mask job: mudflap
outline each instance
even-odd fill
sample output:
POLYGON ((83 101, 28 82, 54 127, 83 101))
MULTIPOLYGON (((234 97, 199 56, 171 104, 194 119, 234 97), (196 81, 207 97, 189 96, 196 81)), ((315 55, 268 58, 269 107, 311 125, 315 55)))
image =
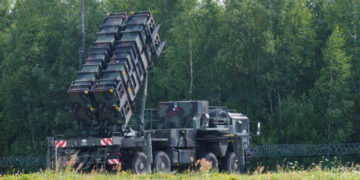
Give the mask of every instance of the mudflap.
POLYGON ((145 145, 143 147, 143 151, 145 154, 147 158, 148 163, 151 164, 153 163, 152 150, 152 145, 151 136, 150 132, 145 132, 145 145))
POLYGON ((234 143, 233 141, 232 146, 233 148, 235 153, 238 160, 237 162, 237 166, 238 166, 241 174, 244 169, 245 165, 245 159, 244 148, 242 142, 242 138, 241 136, 239 137, 234 137, 234 143))

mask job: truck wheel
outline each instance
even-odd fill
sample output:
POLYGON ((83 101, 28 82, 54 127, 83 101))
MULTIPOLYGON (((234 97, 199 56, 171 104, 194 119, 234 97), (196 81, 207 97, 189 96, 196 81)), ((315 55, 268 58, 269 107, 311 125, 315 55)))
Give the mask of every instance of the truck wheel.
POLYGON ((230 173, 240 173, 242 172, 244 167, 243 166, 239 167, 238 166, 237 162, 238 160, 236 156, 235 152, 232 152, 228 153, 228 154, 226 158, 226 170, 230 173))
POLYGON ((150 165, 147 161, 146 155, 142 152, 137 152, 134 156, 132 166, 132 171, 137 174, 141 174, 145 173, 150 172, 150 165))
POLYGON ((171 168, 171 164, 169 156, 164 152, 162 151, 160 151, 156 153, 154 160, 154 168, 155 172, 166 173, 170 173, 171 168))
POLYGON ((202 156, 208 161, 211 162, 211 166, 210 170, 212 171, 213 170, 218 170, 219 168, 217 157, 215 156, 216 155, 210 152, 209 152, 204 155, 206 156, 202 156))

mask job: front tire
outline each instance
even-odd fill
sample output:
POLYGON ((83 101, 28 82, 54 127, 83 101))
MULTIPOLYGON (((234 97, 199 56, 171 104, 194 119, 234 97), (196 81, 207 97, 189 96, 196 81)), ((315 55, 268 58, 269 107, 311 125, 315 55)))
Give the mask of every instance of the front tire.
POLYGON ((203 157, 208 161, 211 162, 211 166, 210 171, 217 170, 219 170, 219 165, 218 160, 215 154, 214 154, 210 152, 206 153, 203 157))
POLYGON ((164 173, 170 173, 171 169, 171 162, 169 156, 164 151, 160 151, 155 154, 154 163, 154 170, 155 172, 164 173))
POLYGON ((236 156, 235 152, 230 152, 226 157, 226 170, 230 173, 240 173, 242 172, 244 167, 242 166, 239 167, 237 163, 238 159, 236 156))
POLYGON ((137 174, 142 174, 150 172, 150 165, 147 161, 146 155, 142 152, 136 152, 134 156, 132 166, 132 171, 137 174))

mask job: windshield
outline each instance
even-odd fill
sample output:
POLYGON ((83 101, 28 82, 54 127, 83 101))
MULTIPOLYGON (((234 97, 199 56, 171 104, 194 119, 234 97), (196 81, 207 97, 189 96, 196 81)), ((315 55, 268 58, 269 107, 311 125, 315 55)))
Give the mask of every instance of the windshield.
POLYGON ((233 120, 235 121, 234 124, 234 129, 235 133, 246 134, 248 134, 248 120, 233 120))

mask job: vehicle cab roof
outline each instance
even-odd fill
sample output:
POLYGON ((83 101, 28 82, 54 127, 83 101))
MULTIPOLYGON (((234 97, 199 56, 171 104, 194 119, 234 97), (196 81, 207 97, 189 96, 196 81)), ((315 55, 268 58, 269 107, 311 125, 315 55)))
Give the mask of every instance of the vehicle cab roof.
POLYGON ((229 113, 231 112, 228 113, 230 118, 237 120, 248 120, 248 117, 244 115, 241 113, 229 113))

